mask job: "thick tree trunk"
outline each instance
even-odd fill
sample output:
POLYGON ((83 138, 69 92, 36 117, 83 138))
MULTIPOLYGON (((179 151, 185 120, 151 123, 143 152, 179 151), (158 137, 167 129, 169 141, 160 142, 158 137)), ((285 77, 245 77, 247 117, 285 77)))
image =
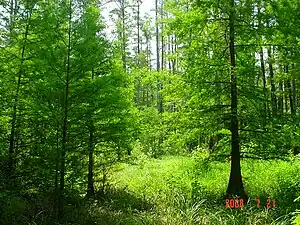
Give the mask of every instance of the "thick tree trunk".
POLYGON ((240 149, 239 140, 238 125, 237 102, 237 90, 236 73, 235 68, 236 70, 235 51, 235 39, 234 41, 235 36, 234 25, 235 21, 234 0, 230 0, 230 4, 231 6, 229 18, 230 40, 230 44, 229 48, 230 52, 231 76, 231 129, 232 137, 231 168, 229 181, 226 193, 227 197, 231 197, 238 196, 246 200, 248 198, 245 193, 242 181, 240 161, 240 149))

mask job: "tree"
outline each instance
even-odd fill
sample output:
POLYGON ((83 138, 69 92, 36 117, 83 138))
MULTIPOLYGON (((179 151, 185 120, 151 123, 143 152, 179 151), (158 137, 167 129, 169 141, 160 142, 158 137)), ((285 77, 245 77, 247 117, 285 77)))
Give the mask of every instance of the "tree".
POLYGON ((237 94, 237 79, 236 72, 235 49, 235 32, 234 28, 235 24, 235 7, 234 0, 230 0, 229 17, 229 40, 230 62, 231 70, 230 68, 231 80, 231 144, 232 148, 231 155, 231 168, 229 181, 226 193, 227 195, 232 196, 236 195, 241 197, 247 201, 247 197, 244 191, 241 173, 240 158, 239 130, 238 122, 238 108, 237 104, 238 99, 237 94))
MULTIPOLYGON (((160 71, 161 67, 162 64, 163 66, 163 62, 160 63, 160 53, 159 55, 160 49, 159 32, 159 19, 158 15, 159 13, 159 8, 158 4, 159 4, 158 0, 155 0, 155 16, 156 26, 155 30, 156 44, 156 67, 157 71, 160 71)), ((158 80, 157 91, 157 104, 158 112, 161 113, 163 112, 163 107, 162 98, 160 92, 162 89, 162 85, 160 80, 158 80)))

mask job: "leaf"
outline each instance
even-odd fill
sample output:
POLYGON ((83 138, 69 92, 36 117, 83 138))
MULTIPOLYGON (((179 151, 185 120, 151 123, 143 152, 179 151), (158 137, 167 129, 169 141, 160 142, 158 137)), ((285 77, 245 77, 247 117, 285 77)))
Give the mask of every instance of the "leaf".
POLYGON ((300 215, 298 215, 292 223, 292 224, 299 225, 300 225, 300 215))

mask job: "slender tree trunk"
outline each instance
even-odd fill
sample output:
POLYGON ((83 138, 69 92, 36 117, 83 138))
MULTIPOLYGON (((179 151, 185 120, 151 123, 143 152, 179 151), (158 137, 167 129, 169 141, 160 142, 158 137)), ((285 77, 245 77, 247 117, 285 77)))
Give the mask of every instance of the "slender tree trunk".
POLYGON ((238 128, 237 99, 237 89, 236 76, 235 45, 235 33, 234 29, 235 17, 234 0, 230 0, 230 7, 231 5, 229 19, 230 44, 229 48, 230 52, 231 76, 231 129, 232 137, 231 168, 229 181, 226 193, 226 195, 231 197, 236 195, 239 196, 245 200, 248 198, 245 193, 242 181, 240 161, 240 149, 238 128))
POLYGON ((94 196, 95 192, 94 191, 94 185, 93 172, 94 162, 93 158, 94 148, 94 134, 93 123, 91 120, 90 124, 89 141, 89 146, 88 169, 88 181, 87 196, 90 197, 94 196))
POLYGON ((126 40, 125 23, 125 2, 126 1, 122 0, 121 4, 122 24, 122 36, 121 34, 122 38, 122 57, 123 67, 125 71, 127 67, 126 60, 126 40))
MULTIPOLYGON (((264 102, 263 121, 263 126, 264 130, 266 127, 267 115, 268 103, 266 85, 266 76, 265 67, 263 47, 260 47, 260 53, 259 51, 260 57, 261 68, 262 82, 262 86, 264 98, 264 102)), ((262 1, 259 1, 258 4, 258 8, 259 22, 258 20, 259 29, 263 28, 261 27, 262 23, 260 17, 260 9, 264 7, 264 5, 262 5, 262 1)), ((263 42, 263 34, 261 37, 261 41, 263 42)))
POLYGON ((56 220, 58 220, 58 201, 59 203, 58 196, 59 193, 58 189, 58 185, 59 167, 59 129, 60 125, 58 122, 56 130, 56 151, 55 174, 55 181, 54 200, 54 212, 56 220))
POLYGON ((289 99, 290 107, 290 111, 292 115, 295 115, 294 107, 294 103, 292 91, 291 82, 290 80, 287 80, 287 84, 289 99))
POLYGON ((147 66, 148 68, 151 67, 150 54, 149 53, 150 51, 149 44, 150 46, 149 39, 150 38, 146 37, 146 53, 147 51, 146 55, 147 61, 147 66))
MULTIPOLYGON (((10 4, 10 16, 9 27, 10 33, 11 35, 13 30, 14 24, 14 18, 16 13, 15 9, 16 10, 14 7, 14 0, 11 0, 9 4, 10 4)), ((10 39, 11 40, 12 40, 11 36, 10 39)))
MULTIPOLYGON (((296 93, 296 84, 295 73, 293 69, 292 74, 292 89, 293 105, 293 109, 292 114, 295 115, 296 115, 297 102, 296 93)), ((294 64, 292 66, 294 69, 294 64)))
POLYGON ((175 34, 174 36, 174 53, 176 54, 176 58, 174 60, 175 64, 174 62, 175 65, 173 69, 173 73, 177 72, 175 71, 178 70, 179 66, 178 62, 179 64, 178 58, 176 53, 178 49, 177 40, 177 38, 175 34))
POLYGON ((261 69, 262 77, 262 85, 264 97, 264 108, 263 121, 263 125, 264 129, 266 127, 267 115, 267 103, 266 86, 266 78, 265 67, 263 53, 263 49, 261 49, 260 54, 261 69))
POLYGON ((280 115, 284 114, 283 113, 283 82, 281 79, 279 82, 279 93, 280 91, 279 95, 280 94, 278 98, 278 110, 280 115))
MULTIPOLYGON (((140 53, 140 0, 137 0, 137 51, 139 55, 140 53)), ((138 63, 139 65, 139 61, 138 59, 138 63)))
MULTIPOLYGON (((176 36, 174 35, 171 36, 172 46, 172 55, 176 54, 176 36)), ((172 62, 172 73, 175 74, 175 71, 177 66, 176 65, 177 61, 176 63, 176 59, 173 59, 172 62)))
MULTIPOLYGON (((155 0, 155 4, 156 22, 156 49, 157 71, 160 71, 160 61, 159 50, 160 52, 159 45, 159 33, 158 16, 158 0, 155 0)), ((161 88, 162 90, 162 85, 160 79, 158 79, 157 90, 157 108, 159 113, 162 113, 162 98, 160 92, 161 88)))
POLYGON ((161 20, 161 70, 165 69, 164 68, 164 33, 163 35, 164 27, 162 22, 163 20, 163 2, 161 5, 161 16, 160 14, 161 18, 160 16, 161 20))
POLYGON ((68 35, 68 39, 67 60, 67 64, 65 85, 65 94, 64 111, 63 118, 62 139, 62 147, 60 160, 61 165, 60 170, 60 182, 59 203, 59 220, 63 221, 64 213, 64 199, 65 177, 65 161, 67 149, 68 135, 68 118, 69 100, 69 96, 70 74, 70 67, 71 45, 71 26, 72 20, 71 22, 72 16, 72 0, 69 0, 69 8, 68 35))
MULTIPOLYGON (((171 55, 171 39, 169 34, 168 37, 167 45, 168 51, 168 55, 171 55)), ((173 109, 173 105, 172 101, 169 100, 168 105, 168 112, 171 113, 172 113, 173 109)), ((171 60, 169 59, 167 59, 168 73, 171 73, 171 60)), ((170 86, 171 83, 171 79, 168 82, 170 86)))
MULTIPOLYGON (((154 102, 154 95, 153 91, 150 92, 151 98, 151 106, 154 102)), ((147 95, 149 91, 150 90, 148 90, 147 95)), ((150 104, 149 103, 149 105, 150 105, 150 104)))
POLYGON ((267 48, 268 56, 269 71, 270 77, 271 94, 272 111, 272 112, 273 117, 276 116, 277 110, 277 101, 275 91, 274 75, 272 59, 271 48, 267 48))
MULTIPOLYGON (((137 0, 137 65, 140 69, 141 64, 140 61, 140 0, 137 0)), ((139 77, 137 78, 136 79, 136 90, 135 103, 138 105, 140 105, 140 77, 139 77)))
MULTIPOLYGON (((284 85, 284 101, 285 111, 287 115, 289 113, 289 109, 288 102, 289 102, 288 95, 289 90, 288 79, 285 79, 283 83, 284 85)), ((286 66, 284 66, 284 72, 287 73, 288 73, 288 67, 286 66)))
MULTIPOLYGON (((25 51, 28 35, 30 23, 31 15, 31 11, 30 14, 27 19, 27 22, 24 37, 24 42, 22 47, 21 56, 20 68, 18 74, 18 78, 15 95, 14 100, 12 116, 11 127, 9 143, 9 151, 8 172, 8 176, 9 184, 12 185, 13 181, 14 172, 15 166, 15 142, 16 128, 17 116, 19 100, 20 91, 21 83, 21 79, 24 72, 25 51)), ((13 4, 13 1, 10 3, 13 4)), ((12 9, 10 10, 13 10, 13 6, 12 9)))
POLYGON ((288 101, 289 103, 288 96, 288 85, 286 80, 284 83, 284 99, 285 111, 287 115, 289 112, 289 108, 288 101))
POLYGON ((156 61, 157 71, 161 70, 160 69, 160 65, 159 50, 159 35, 158 20, 158 0, 155 0, 155 16, 156 26, 155 28, 156 32, 155 30, 156 42, 156 60, 157 62, 156 61))
MULTIPOLYGON (((291 80, 289 79, 286 80, 286 85, 288 93, 290 106, 290 111, 292 115, 295 115, 294 100, 293 89, 292 91, 291 80)), ((287 65, 285 71, 287 73, 289 73, 289 69, 287 65)), ((292 80, 293 82, 293 79, 292 80)))
MULTIPOLYGON (((168 39, 168 53, 170 56, 172 52, 171 51, 171 38, 169 34, 168 39)), ((171 61, 172 60, 168 59, 168 69, 171 70, 172 66, 171 65, 171 61)))
MULTIPOLYGON (((146 104, 148 108, 150 104, 149 103, 149 92, 147 87, 146 92, 146 104)), ((152 100, 153 102, 153 99, 152 100)))
POLYGON ((142 92, 142 104, 140 105, 144 106, 146 104, 145 97, 145 89, 144 85, 141 86, 142 92))
MULTIPOLYGON (((89 146, 88 169, 88 182, 87 193, 87 197, 91 197, 94 196, 95 193, 94 188, 94 178, 93 174, 94 168, 94 162, 93 158, 94 150, 94 124, 92 116, 91 117, 89 128, 89 146)), ((92 69, 92 81, 94 78, 94 69, 92 69)))

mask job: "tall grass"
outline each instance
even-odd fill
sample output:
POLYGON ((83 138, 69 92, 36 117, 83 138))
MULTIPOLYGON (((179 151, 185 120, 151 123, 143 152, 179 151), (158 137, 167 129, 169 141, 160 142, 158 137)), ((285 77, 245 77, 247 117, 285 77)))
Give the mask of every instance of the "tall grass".
MULTIPOLYGON (((266 161, 242 160, 242 177, 249 200, 243 209, 226 209, 223 197, 228 181, 230 169, 230 163, 211 161, 205 158, 174 156, 161 159, 151 159, 143 156, 128 163, 121 164, 111 174, 110 187, 104 195, 96 195, 95 199, 85 199, 79 196, 71 195, 65 207, 65 224, 80 225, 146 225, 268 225, 290 225, 295 218, 295 211, 300 208, 300 201, 293 200, 300 195, 300 160, 282 161, 278 160, 266 161), (276 208, 266 208, 266 202, 268 198, 276 201, 276 208), (258 209, 255 198, 260 197, 262 207, 258 209)), ((35 201, 22 199, 18 197, 11 198, 0 215, 0 224, 41 225, 56 224, 51 216, 51 201, 43 195, 35 201)))
MULTIPOLYGON (((230 168, 230 164, 226 162, 218 162, 206 160, 202 160, 186 157, 168 157, 161 160, 156 160, 152 159, 144 162, 142 167, 138 165, 123 165, 123 170, 114 174, 115 186, 119 188, 123 188, 137 196, 141 197, 154 205, 148 213, 153 218, 155 218, 156 224, 231 224, 247 224, 251 225, 262 224, 291 224, 293 217, 293 212, 300 207, 299 203, 294 202, 295 197, 300 196, 300 160, 284 161, 277 160, 267 161, 241 160, 244 186, 250 200, 244 209, 226 209, 224 200, 222 198, 228 182, 230 168), (276 200, 276 208, 267 208, 266 199, 276 200), (255 201, 256 197, 260 197, 261 205, 259 209, 255 201)), ((140 216, 137 212, 136 217, 140 216)))

